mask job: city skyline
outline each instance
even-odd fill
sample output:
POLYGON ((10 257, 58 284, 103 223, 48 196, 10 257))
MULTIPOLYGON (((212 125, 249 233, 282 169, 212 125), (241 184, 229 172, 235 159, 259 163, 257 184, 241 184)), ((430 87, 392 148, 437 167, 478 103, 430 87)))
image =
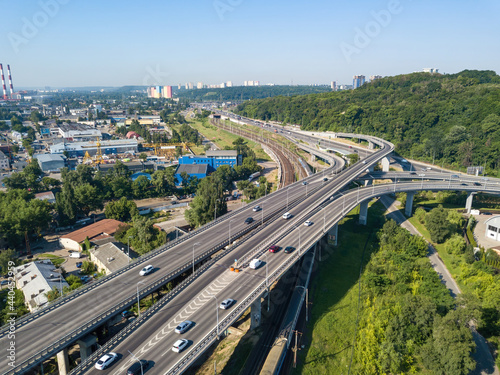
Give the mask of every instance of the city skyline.
POLYGON ((189 7, 182 4, 156 1, 149 2, 147 8, 140 4, 125 4, 113 0, 103 3, 92 0, 82 3, 66 0, 43 0, 26 4, 0 1, 6 11, 0 43, 0 62, 11 65, 14 87, 70 87, 144 85, 183 85, 187 82, 214 84, 231 81, 236 87, 249 80, 278 84, 328 84, 332 81, 348 85, 356 74, 389 76, 420 71, 427 67, 438 67, 440 73, 454 73, 466 69, 500 71, 496 15, 500 9, 500 4, 491 0, 482 0, 473 7, 465 1, 444 0, 437 4, 428 1, 393 0, 335 4, 320 0, 313 5, 277 1, 272 3, 219 0, 205 2, 196 1, 189 7))

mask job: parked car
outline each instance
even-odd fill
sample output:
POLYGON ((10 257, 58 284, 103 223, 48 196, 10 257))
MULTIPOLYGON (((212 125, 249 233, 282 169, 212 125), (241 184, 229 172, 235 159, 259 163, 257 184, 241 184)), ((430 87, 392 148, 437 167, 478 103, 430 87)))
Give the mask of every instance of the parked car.
POLYGON ((127 374, 128 375, 140 375, 142 374, 140 373, 149 368, 149 362, 145 360, 140 360, 140 363, 136 362, 128 369, 127 374), (141 367, 142 364, 142 369, 141 367))
POLYGON ((235 301, 234 299, 226 299, 222 301, 219 307, 219 308, 224 310, 227 309, 233 305, 235 301))
POLYGON ((269 252, 274 253, 278 252, 280 249, 280 247, 276 245, 272 245, 271 247, 270 245, 269 252))
POLYGON ((103 370, 107 368, 113 363, 117 360, 118 356, 115 352, 110 352, 101 357, 95 364, 95 368, 99 370, 103 370))
POLYGON ((152 265, 147 265, 139 272, 140 276, 145 276, 153 272, 154 268, 152 265))
POLYGON ((175 333, 181 334, 184 333, 192 327, 194 323, 191 321, 187 320, 179 324, 175 329, 175 333))
POLYGON ((84 262, 77 262, 76 265, 77 268, 81 268, 83 263, 84 262))
POLYGON ((188 340, 184 339, 180 339, 176 341, 173 346, 172 351, 179 353, 186 348, 189 342, 188 340))
POLYGON ((254 259, 250 262, 249 267, 252 269, 257 269, 262 263, 263 262, 259 259, 254 259))

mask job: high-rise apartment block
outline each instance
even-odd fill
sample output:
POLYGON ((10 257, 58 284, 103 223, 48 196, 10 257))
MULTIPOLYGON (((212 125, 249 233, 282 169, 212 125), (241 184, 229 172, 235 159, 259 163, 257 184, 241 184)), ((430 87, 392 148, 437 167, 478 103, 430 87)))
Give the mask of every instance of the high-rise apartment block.
POLYGON ((337 85, 336 81, 331 81, 331 87, 332 91, 337 91, 337 85))
POLYGON ((380 75, 374 75, 370 76, 370 81, 374 81, 375 80, 380 79, 383 77, 380 75))
POLYGON ((358 75, 353 77, 353 89, 355 89, 361 87, 365 82, 365 76, 361 75, 358 75))
POLYGON ((172 98, 172 86, 152 86, 147 88, 147 94, 148 98, 172 98))

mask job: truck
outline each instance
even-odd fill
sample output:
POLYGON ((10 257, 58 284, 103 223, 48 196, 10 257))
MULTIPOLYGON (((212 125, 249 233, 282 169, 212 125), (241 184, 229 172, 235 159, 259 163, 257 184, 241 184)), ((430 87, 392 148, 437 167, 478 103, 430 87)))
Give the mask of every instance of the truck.
POLYGON ((252 174, 249 177, 248 181, 252 181, 254 178, 259 177, 261 173, 260 172, 256 172, 252 174))

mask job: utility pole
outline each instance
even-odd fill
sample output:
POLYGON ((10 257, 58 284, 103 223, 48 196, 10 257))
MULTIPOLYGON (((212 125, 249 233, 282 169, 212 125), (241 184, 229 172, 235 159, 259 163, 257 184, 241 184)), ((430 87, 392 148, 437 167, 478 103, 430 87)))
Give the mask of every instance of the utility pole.
POLYGON ((297 359, 298 343, 298 336, 299 334, 302 335, 302 333, 296 330, 294 330, 295 336, 295 342, 293 350, 294 354, 293 368, 296 368, 297 359))

